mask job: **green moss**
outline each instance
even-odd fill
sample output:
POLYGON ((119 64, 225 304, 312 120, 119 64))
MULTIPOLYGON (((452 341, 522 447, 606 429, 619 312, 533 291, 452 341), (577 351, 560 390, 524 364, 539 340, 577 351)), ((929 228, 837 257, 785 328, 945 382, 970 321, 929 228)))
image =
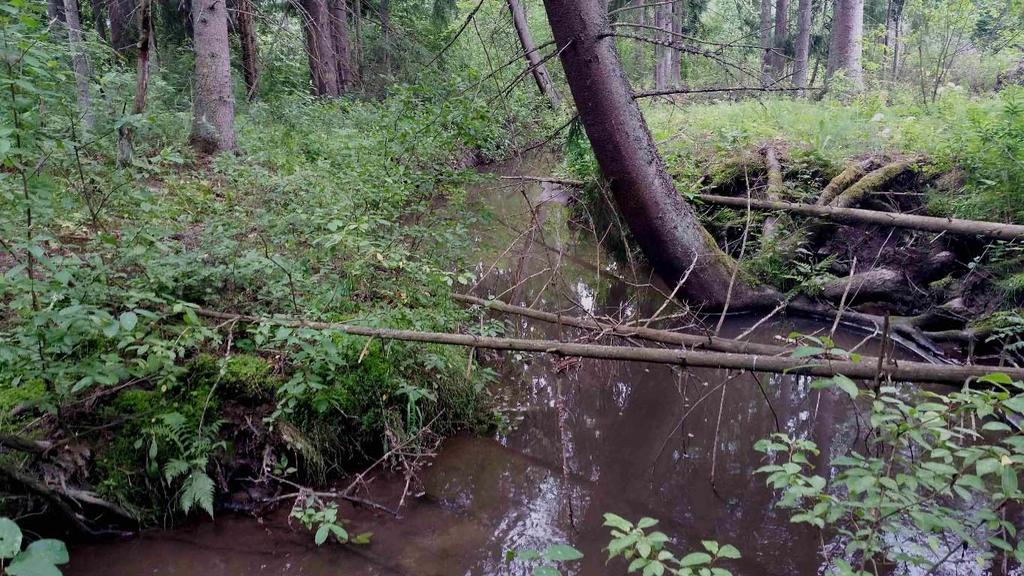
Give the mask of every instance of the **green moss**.
POLYGON ((246 354, 233 355, 226 358, 219 358, 209 354, 201 354, 191 363, 187 381, 191 387, 199 387, 216 385, 217 389, 216 395, 220 398, 251 402, 271 400, 281 380, 272 373, 272 368, 266 360, 257 356, 246 354))
POLYGON ((5 415, 21 405, 37 402, 47 397, 47 394, 44 383, 40 380, 33 380, 17 385, 0 387, 0 414, 5 415))

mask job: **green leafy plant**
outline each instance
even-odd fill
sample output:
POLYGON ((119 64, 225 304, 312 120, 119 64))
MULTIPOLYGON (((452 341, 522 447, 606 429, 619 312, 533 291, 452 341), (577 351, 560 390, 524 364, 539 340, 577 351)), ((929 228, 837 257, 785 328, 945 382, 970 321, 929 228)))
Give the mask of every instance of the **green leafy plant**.
POLYGON ((671 542, 667 535, 660 531, 646 532, 657 525, 658 521, 649 517, 642 518, 634 524, 628 520, 612 513, 605 513, 604 518, 604 525, 611 528, 612 539, 606 548, 609 554, 609 560, 620 556, 629 562, 627 572, 632 573, 638 572, 644 576, 661 576, 666 573, 678 576, 730 576, 732 572, 718 565, 722 560, 732 560, 741 558, 739 550, 731 545, 720 545, 717 541, 707 540, 701 542, 701 550, 696 550, 680 556, 665 547, 671 542))
POLYGON ((882 386, 877 394, 869 394, 867 447, 835 458, 829 464, 836 469, 830 480, 813 472, 812 460, 820 454, 816 445, 808 440, 775 433, 754 446, 769 457, 770 463, 757 470, 782 495, 777 505, 794 511, 790 520, 839 534, 841 549, 823 552, 832 572, 840 574, 872 574, 882 565, 915 566, 931 570, 951 557, 949 550, 962 547, 976 552, 975 561, 984 564, 1001 555, 1024 561, 1024 540, 1019 538, 1015 525, 1000 513, 1006 506, 1023 500, 1017 477, 1024 471, 1024 434, 1017 423, 1024 413, 1024 386, 999 373, 980 378, 981 391, 970 387, 954 393, 916 392, 914 401, 894 386, 882 386))
POLYGON ((23 535, 19 526, 11 519, 4 517, 0 519, 0 564, 4 573, 13 576, 60 576, 62 573, 58 566, 68 563, 69 557, 65 544, 61 540, 51 539, 42 539, 34 541, 22 550, 23 535), (1 565, 6 562, 6 566, 1 565))
POLYGON ((560 576, 562 572, 559 567, 583 559, 583 554, 573 547, 566 544, 553 544, 541 550, 535 549, 509 550, 505 553, 506 562, 518 561, 531 566, 531 575, 536 576, 560 576))
POLYGON ((331 538, 338 543, 368 544, 372 536, 371 532, 361 533, 351 537, 349 533, 342 525, 346 522, 338 517, 338 507, 334 504, 327 504, 312 494, 296 500, 289 517, 299 521, 307 530, 314 531, 314 541, 317 546, 321 546, 331 538))

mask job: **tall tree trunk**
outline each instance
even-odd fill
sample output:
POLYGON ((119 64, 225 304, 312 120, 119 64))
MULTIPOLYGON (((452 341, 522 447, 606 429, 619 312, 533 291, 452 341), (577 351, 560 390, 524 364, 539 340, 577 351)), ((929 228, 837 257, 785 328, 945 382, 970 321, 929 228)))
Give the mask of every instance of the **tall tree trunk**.
POLYGON ((327 0, 301 0, 301 8, 306 47, 313 92, 315 96, 331 98, 339 95, 337 71, 337 67, 327 4, 327 0))
POLYGON ((107 32, 106 17, 104 7, 104 0, 91 0, 91 4, 94 26, 98 36, 102 41, 108 41, 107 32))
POLYGON ((835 4, 826 78, 830 79, 838 72, 842 73, 856 91, 864 88, 863 72, 861 66, 864 0, 836 0, 835 4))
POLYGON ((385 74, 390 74, 391 70, 391 51, 390 0, 380 0, 379 7, 380 7, 381 35, 383 50, 383 61, 385 74))
MULTIPOLYGON (((655 90, 664 90, 669 88, 671 60, 671 48, 662 44, 655 44, 654 50, 655 58, 655 90)), ((656 40, 663 43, 672 41, 671 34, 667 32, 672 30, 672 10, 670 5, 663 2, 655 7, 655 26, 658 30, 656 40)))
POLYGON ((258 47, 254 19, 255 6, 251 0, 238 0, 237 7, 237 22, 242 60, 242 67, 243 75, 246 86, 247 100, 253 100, 257 94, 259 79, 258 56, 258 47))
POLYGON ((192 0, 193 31, 195 52, 195 76, 191 143, 201 153, 213 154, 235 149, 236 145, 234 126, 234 100, 231 73, 227 13, 224 0, 192 0))
POLYGON ((506 0, 513 18, 513 22, 528 64, 532 71, 533 76, 540 91, 549 101, 552 107, 558 108, 560 104, 560 97, 538 52, 528 27, 525 10, 519 0, 506 0))
POLYGON ((63 26, 65 22, 65 6, 63 0, 47 0, 47 15, 49 23, 54 27, 53 34, 63 34, 63 30, 60 30, 63 26))
POLYGON ((94 126, 89 83, 91 74, 83 42, 80 17, 77 0, 63 0, 65 22, 72 59, 76 88, 76 95, 82 126, 85 132, 91 132, 94 126))
MULTIPOLYGON (((686 16, 686 2, 682 1, 675 1, 671 6, 671 29, 674 34, 670 36, 669 41, 675 42, 681 39, 677 36, 683 33, 686 16)), ((681 85, 681 58, 682 52, 675 48, 669 48, 669 52, 668 79, 669 85, 674 87, 681 85)))
MULTIPOLYGON (((137 55, 137 75, 136 90, 132 108, 132 115, 141 115, 145 110, 149 84, 152 25, 152 0, 140 0, 139 11, 139 37, 137 55)), ((125 124, 118 129, 117 166, 124 167, 131 163, 134 152, 134 127, 130 124, 125 124)))
POLYGON ((777 80, 781 79, 785 73, 785 47, 788 35, 788 0, 776 0, 775 10, 774 33, 772 60, 772 68, 774 79, 777 80))
POLYGON ((760 15, 759 24, 760 42, 762 50, 761 59, 761 76, 762 84, 767 85, 771 83, 771 72, 773 33, 772 10, 772 0, 761 0, 760 5, 760 15))
POLYGON ((812 0, 799 0, 798 9, 798 31, 795 49, 794 71, 793 82, 796 87, 803 89, 807 88, 810 46, 810 35, 812 23, 812 0))
MULTIPOLYGON (((608 182, 617 206, 642 250, 665 281, 673 286, 685 278, 679 293, 696 305, 723 306, 736 263, 721 251, 700 224, 695 213, 675 188, 635 100, 618 58, 602 0, 545 0, 545 6, 572 96, 604 178, 608 182)), ((732 294, 732 303, 738 307, 761 302, 761 296, 740 278, 732 294)))
POLYGON ((897 81, 899 74, 899 64, 901 57, 901 46, 902 14, 905 3, 903 0, 891 0, 892 13, 887 24, 887 37, 890 43, 886 45, 889 47, 891 55, 890 79, 893 84, 897 81))
POLYGON ((133 30, 134 14, 136 10, 135 0, 107 0, 107 11, 110 24, 110 43, 114 50, 123 55, 133 47, 137 41, 133 30))
POLYGON ((351 60, 352 82, 359 82, 361 79, 361 66, 363 51, 362 22, 362 0, 353 0, 353 21, 352 21, 354 37, 354 41, 353 52, 351 60))
POLYGON ((332 29, 332 38, 339 95, 352 83, 351 60, 351 45, 349 36, 348 17, 348 8, 346 0, 329 0, 332 29))

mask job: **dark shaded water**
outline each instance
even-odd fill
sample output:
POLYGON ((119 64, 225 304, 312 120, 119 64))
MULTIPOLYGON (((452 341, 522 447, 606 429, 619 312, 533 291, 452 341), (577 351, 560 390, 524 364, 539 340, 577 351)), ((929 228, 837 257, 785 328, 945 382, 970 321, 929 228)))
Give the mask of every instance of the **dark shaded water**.
MULTIPOLYGON (((512 425, 494 438, 460 437, 449 439, 423 477, 425 496, 407 501, 400 520, 342 504, 339 511, 359 531, 374 531, 370 546, 313 546, 311 534, 287 523, 287 509, 263 520, 226 516, 188 528, 150 533, 129 541, 78 547, 72 551, 71 575, 197 574, 235 576, 251 574, 362 575, 382 574, 437 575, 526 574, 525 568, 504 564, 504 550, 568 541, 585 553, 574 574, 625 574, 625 565, 604 563, 608 533, 601 516, 610 511, 634 520, 646 515, 661 519, 661 528, 686 552, 705 538, 735 545, 744 557, 730 566, 737 575, 818 574, 820 543, 817 532, 789 524, 788 515, 772 508, 773 495, 752 472, 764 462, 752 444, 777 429, 814 440, 822 448, 821 463, 846 450, 858 433, 851 400, 836 393, 809 391, 807 378, 770 375, 730 374, 723 370, 683 370, 665 366, 590 360, 578 361, 511 354, 487 359, 503 375, 495 393, 512 418, 512 425)), ((511 291, 516 302, 539 308, 629 318, 649 318, 665 301, 646 285, 649 279, 621 264, 611 266, 591 235, 581 234, 573 243, 557 193, 532 184, 526 191, 535 208, 544 225, 530 234, 531 213, 520 187, 507 183, 483 187, 476 192, 493 208, 495 219, 479 233, 479 295, 511 291), (617 281, 609 271, 636 279, 630 282, 617 281), (600 263, 601 274, 581 262, 600 263), (564 256, 543 246, 563 248, 564 256)), ((767 324, 750 338, 766 342, 792 331, 819 332, 828 328, 796 320, 767 324)), ((579 338, 582 334, 519 318, 512 329, 530 337, 579 338)), ((393 505, 400 496, 403 484, 384 480, 373 484, 372 498, 393 505)), ((722 335, 737 335, 753 322, 743 317, 726 321, 722 335)), ((838 345, 848 349, 863 340, 860 335, 839 332, 838 345)), ((543 173, 542 167, 527 164, 520 173, 543 173)), ((660 314, 669 317, 680 310, 669 304, 660 314)))

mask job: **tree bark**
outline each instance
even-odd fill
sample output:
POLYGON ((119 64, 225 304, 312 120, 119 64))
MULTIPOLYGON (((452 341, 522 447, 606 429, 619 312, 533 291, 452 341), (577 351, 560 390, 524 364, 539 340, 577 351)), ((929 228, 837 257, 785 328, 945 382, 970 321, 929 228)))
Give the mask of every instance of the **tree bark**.
POLYGON ((785 73, 785 46, 788 35, 788 0, 776 0, 775 12, 774 33, 772 59, 772 68, 774 79, 777 80, 781 79, 785 73))
POLYGON ((760 5, 760 14, 759 25, 760 41, 762 50, 761 61, 761 76, 762 84, 766 85, 771 84, 771 71, 773 35, 772 10, 772 0, 761 0, 760 5))
POLYGON ((540 91, 548 100, 553 108, 558 108, 561 99, 537 50, 528 26, 525 11, 519 0, 506 0, 513 18, 513 22, 528 65, 531 69, 533 76, 540 91))
POLYGON ((826 79, 830 79, 837 73, 841 72, 850 83, 855 91, 865 88, 861 63, 862 45, 864 0, 835 0, 828 64, 826 71, 826 79))
POLYGON ((348 8, 346 0, 329 0, 332 29, 332 37, 336 67, 337 84, 339 96, 352 83, 351 60, 351 46, 349 37, 348 18, 348 8))
POLYGON ((313 93, 317 97, 333 98, 339 96, 337 69, 332 34, 332 28, 329 17, 326 0, 301 0, 301 8, 305 41, 313 93))
POLYGON ((62 28, 65 22, 65 5, 63 0, 47 0, 47 18, 53 28, 52 33, 58 34, 64 32, 59 28, 62 28))
POLYGON ((243 75, 246 86, 247 100, 253 100, 257 94, 259 79, 258 56, 258 47, 254 19, 255 6, 251 0, 238 0, 237 7, 237 22, 242 60, 242 67, 243 75))
MULTIPOLYGON (((567 80, 583 125, 604 178, 609 184, 617 206, 642 250, 655 269, 670 286, 681 283, 679 294, 698 305, 722 306, 736 263, 720 250, 700 224, 693 210, 675 188, 636 102, 618 58, 602 0, 545 0, 545 6, 567 80)), ((741 278, 733 292, 732 304, 737 307, 764 303, 768 294, 750 288, 741 278)))
POLYGON ((135 0, 107 0, 107 8, 110 25, 110 43, 116 52, 122 54, 128 50, 135 44, 136 40, 132 31, 133 13, 135 9, 135 0))
MULTIPOLYGON (((152 0, 140 0, 139 13, 140 26, 137 59, 137 75, 136 90, 132 110, 132 115, 140 115, 145 111, 150 71, 150 37, 152 33, 152 0)), ((118 131, 117 166, 122 167, 130 164, 133 156, 134 127, 130 124, 124 124, 118 131)))
POLYGON ((810 35, 812 23, 812 0, 799 0, 798 9, 798 31, 795 49, 794 71, 793 82, 796 87, 804 89, 808 84, 808 75, 810 44, 810 35))
POLYGON ((104 41, 108 41, 107 33, 106 18, 103 0, 91 0, 91 4, 94 27, 100 39, 104 41))
POLYGON ((94 127, 89 83, 91 74, 83 42, 80 17, 78 7, 77 0, 63 0, 65 22, 72 59, 75 81, 77 102, 83 128, 86 133, 91 132, 94 127))
POLYGON ((192 8, 195 52, 195 81, 191 143, 201 153, 212 154, 235 149, 236 145, 234 126, 234 99, 232 85, 226 6, 223 0, 192 0, 192 8))
MULTIPOLYGON (((682 51, 674 47, 669 49, 668 81, 670 86, 674 87, 681 85, 681 61, 682 51)), ((671 4, 671 30, 677 35, 682 35, 686 16, 686 2, 678 1, 671 4)), ((680 40, 679 36, 670 35, 669 40, 674 43, 680 40)))
POLYGON ((669 87, 671 62, 672 61, 671 48, 664 44, 673 42, 672 34, 665 32, 672 30, 672 10, 671 6, 663 2, 655 7, 655 26, 660 31, 656 33, 656 38, 660 43, 655 45, 654 49, 655 61, 655 90, 664 90, 669 87))

